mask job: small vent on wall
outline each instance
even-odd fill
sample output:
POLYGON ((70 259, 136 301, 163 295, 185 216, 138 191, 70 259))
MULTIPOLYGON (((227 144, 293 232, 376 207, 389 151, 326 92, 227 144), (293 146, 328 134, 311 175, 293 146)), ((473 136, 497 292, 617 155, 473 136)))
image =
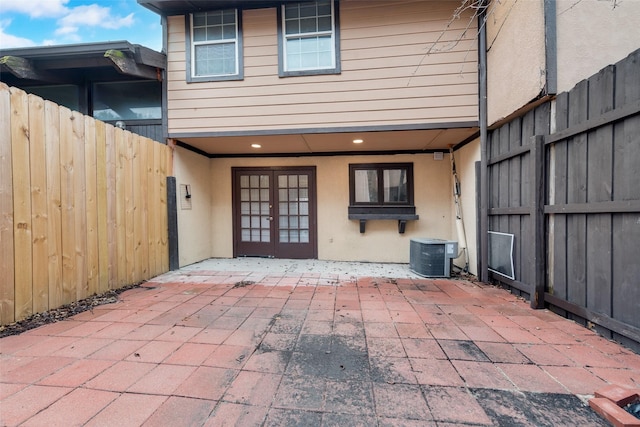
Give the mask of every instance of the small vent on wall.
POLYGON ((180 205, 182 210, 190 210, 192 209, 191 186, 187 184, 181 184, 180 187, 180 205))
POLYGON ((434 160, 443 160, 443 152, 434 152, 433 155, 434 160))

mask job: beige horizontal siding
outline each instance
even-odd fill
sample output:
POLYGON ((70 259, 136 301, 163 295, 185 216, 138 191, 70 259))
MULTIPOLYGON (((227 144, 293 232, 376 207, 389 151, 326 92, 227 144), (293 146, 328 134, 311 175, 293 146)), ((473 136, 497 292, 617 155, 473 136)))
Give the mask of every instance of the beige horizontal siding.
POLYGON ((449 22, 458 2, 405 1, 399 0, 370 2, 342 0, 340 4, 341 74, 278 78, 277 27, 277 13, 275 8, 243 11, 244 80, 194 83, 186 83, 186 51, 184 16, 170 17, 168 29, 168 116, 170 133, 205 132, 381 125, 471 121, 477 120, 476 25, 468 16, 449 22))

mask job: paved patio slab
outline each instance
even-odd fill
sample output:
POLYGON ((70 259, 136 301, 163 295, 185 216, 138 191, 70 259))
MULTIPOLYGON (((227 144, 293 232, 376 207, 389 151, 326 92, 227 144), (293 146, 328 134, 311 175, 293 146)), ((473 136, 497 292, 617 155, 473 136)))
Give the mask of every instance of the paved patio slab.
POLYGON ((506 426, 609 425, 584 403, 595 391, 611 384, 636 388, 640 386, 640 356, 546 310, 530 310, 528 303, 500 289, 468 281, 420 278, 401 265, 253 260, 214 260, 164 275, 120 295, 119 301, 25 333, 0 339, 0 425, 235 426, 506 426))

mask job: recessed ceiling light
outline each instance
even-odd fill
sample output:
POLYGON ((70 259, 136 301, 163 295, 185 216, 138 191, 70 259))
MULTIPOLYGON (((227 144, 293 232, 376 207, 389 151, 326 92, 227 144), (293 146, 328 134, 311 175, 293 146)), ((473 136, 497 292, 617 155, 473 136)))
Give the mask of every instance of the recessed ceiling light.
POLYGON ((355 139, 354 138, 353 143, 358 144, 363 143, 363 139, 355 139))
POLYGON ((261 145, 256 143, 250 145, 252 146, 250 147, 255 148, 261 148, 261 145))

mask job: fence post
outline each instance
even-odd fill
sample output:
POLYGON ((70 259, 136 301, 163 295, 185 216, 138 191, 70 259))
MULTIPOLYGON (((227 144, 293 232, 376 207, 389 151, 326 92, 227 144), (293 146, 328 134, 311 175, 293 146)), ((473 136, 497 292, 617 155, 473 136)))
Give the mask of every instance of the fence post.
POLYGON ((544 308, 545 304, 544 300, 546 276, 544 207, 545 199, 545 155, 544 136, 536 135, 531 138, 531 164, 530 168, 532 188, 531 194, 530 213, 534 247, 533 252, 534 258, 532 280, 532 290, 530 300, 530 307, 536 309, 544 308))
POLYGON ((169 271, 177 270, 179 267, 178 236, 177 211, 177 207, 176 190, 177 192, 176 178, 172 176, 167 176, 167 195, 168 243, 169 271))

